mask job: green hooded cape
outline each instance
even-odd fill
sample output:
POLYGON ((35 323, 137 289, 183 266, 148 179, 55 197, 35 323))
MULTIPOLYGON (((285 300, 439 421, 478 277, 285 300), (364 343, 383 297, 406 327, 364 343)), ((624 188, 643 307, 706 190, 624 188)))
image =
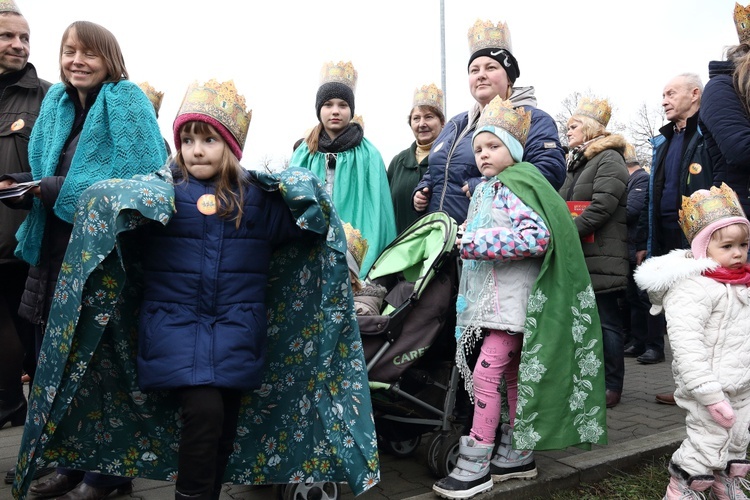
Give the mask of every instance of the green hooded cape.
MULTIPOLYGON (((591 444, 607 444, 604 371, 602 333, 593 290, 576 228, 565 202, 531 163, 517 163, 496 176, 518 197, 542 217, 551 233, 551 239, 538 276, 532 288, 528 303, 518 380, 518 401, 513 435, 514 449, 557 450, 572 446, 590 449, 591 444)), ((472 347, 472 339, 461 339, 460 344, 472 347)))

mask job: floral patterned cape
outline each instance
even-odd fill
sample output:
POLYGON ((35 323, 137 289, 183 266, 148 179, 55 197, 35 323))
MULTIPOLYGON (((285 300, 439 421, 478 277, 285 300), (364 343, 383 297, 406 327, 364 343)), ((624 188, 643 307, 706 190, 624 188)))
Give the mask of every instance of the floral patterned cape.
MULTIPOLYGON (((180 423, 178 403, 169 392, 139 392, 136 374, 138 286, 139 264, 129 257, 128 232, 151 220, 167 223, 174 209, 170 174, 166 168, 154 175, 96 183, 83 194, 79 203, 72 236, 62 268, 30 398, 28 417, 22 440, 13 492, 15 498, 24 498, 36 467, 55 465, 120 475, 173 481, 176 476, 180 423)), ((244 395, 235 447, 223 480, 241 484, 263 484, 308 481, 346 481, 356 495, 379 482, 379 464, 366 369, 349 283, 345 238, 341 223, 321 182, 306 169, 291 169, 277 176, 252 172, 266 189, 280 189, 300 226, 321 235, 314 243, 296 243, 279 250, 272 261, 268 295, 269 346, 262 388, 244 395)))
MULTIPOLYGON (((573 446, 590 449, 591 444, 607 444, 604 371, 602 333, 593 290, 576 228, 566 204, 534 166, 528 163, 518 163, 498 174, 498 178, 526 204, 543 218, 552 236, 538 276, 532 288, 528 303, 518 380, 518 400, 513 435, 514 449, 555 450, 573 446)), ((458 344, 472 349, 474 340, 461 338, 458 344)))

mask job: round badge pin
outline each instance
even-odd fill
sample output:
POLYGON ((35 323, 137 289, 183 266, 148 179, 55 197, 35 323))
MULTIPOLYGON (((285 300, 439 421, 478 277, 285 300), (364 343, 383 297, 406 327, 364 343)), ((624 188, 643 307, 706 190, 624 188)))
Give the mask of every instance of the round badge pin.
POLYGON ((25 126, 25 123, 23 119, 18 119, 11 125, 10 129, 15 132, 21 129, 25 126))
POLYGON ((215 195, 211 194, 204 194, 198 199, 197 203, 197 207, 200 212, 205 215, 211 215, 215 214, 217 210, 216 205, 216 200, 215 195))
POLYGON ((689 172, 694 175, 699 174, 702 170, 702 166, 698 163, 693 163, 689 165, 689 172))

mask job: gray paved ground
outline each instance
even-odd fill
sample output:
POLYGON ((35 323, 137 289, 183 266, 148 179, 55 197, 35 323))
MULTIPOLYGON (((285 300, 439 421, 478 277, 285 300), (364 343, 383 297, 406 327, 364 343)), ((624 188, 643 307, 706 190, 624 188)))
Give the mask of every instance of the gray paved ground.
MULTIPOLYGON (((678 407, 658 404, 654 400, 654 394, 671 391, 673 387, 669 352, 667 362, 654 365, 640 365, 633 359, 626 359, 625 388, 621 404, 607 413, 609 445, 595 448, 588 452, 576 449, 538 453, 536 458, 539 476, 533 481, 513 480, 496 485, 491 492, 475 497, 479 500, 510 498, 521 500, 545 495, 549 491, 573 487, 582 482, 594 482, 614 471, 625 469, 644 459, 670 452, 677 447, 683 438, 684 411, 678 407)), ((381 482, 372 489, 357 498, 363 500, 436 500, 430 488, 436 478, 431 476, 426 464, 426 450, 423 444, 412 457, 400 458, 383 454, 381 458, 381 482)), ((170 483, 141 479, 135 479, 133 493, 129 495, 112 495, 107 499, 134 498, 149 500, 172 500, 174 488, 170 483)), ((0 433, 0 471, 4 472, 14 465, 22 432, 22 427, 11 428, 6 426, 0 433)), ((248 500, 275 499, 279 496, 273 487, 257 488, 226 485, 221 499, 248 500)), ((3 483, 0 487, 0 500, 11 499, 10 486, 3 483)), ((343 486, 341 499, 350 500, 355 497, 343 486)))

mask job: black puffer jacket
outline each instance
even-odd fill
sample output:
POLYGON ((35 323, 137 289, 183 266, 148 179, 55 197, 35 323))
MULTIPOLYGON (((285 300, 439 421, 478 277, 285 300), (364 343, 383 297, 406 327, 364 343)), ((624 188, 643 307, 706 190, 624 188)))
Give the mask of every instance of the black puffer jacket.
POLYGON ((627 285, 627 275, 629 271, 627 237, 626 212, 627 195, 626 188, 629 176, 623 157, 626 145, 625 139, 618 135, 611 135, 591 141, 581 152, 572 151, 565 183, 559 192, 566 201, 588 201, 592 203, 574 220, 581 238, 594 233, 594 243, 582 242, 583 250, 595 293, 606 293, 625 289, 627 285))
MULTIPOLYGON (((33 64, 27 64, 25 68, 18 73, 0 75, 0 87, 5 87, 0 98, 0 176, 30 172, 27 149, 31 131, 36 121, 42 100, 51 84, 38 78, 33 64)), ((0 203, 0 263, 17 260, 13 255, 17 243, 15 233, 27 214, 27 210, 13 210, 0 203)))
POLYGON ((699 116, 706 146, 713 163, 713 181, 718 187, 723 181, 737 193, 746 215, 750 214, 750 192, 748 188, 750 181, 750 120, 733 85, 733 63, 726 61, 713 61, 709 63, 710 81, 705 85, 699 116))

